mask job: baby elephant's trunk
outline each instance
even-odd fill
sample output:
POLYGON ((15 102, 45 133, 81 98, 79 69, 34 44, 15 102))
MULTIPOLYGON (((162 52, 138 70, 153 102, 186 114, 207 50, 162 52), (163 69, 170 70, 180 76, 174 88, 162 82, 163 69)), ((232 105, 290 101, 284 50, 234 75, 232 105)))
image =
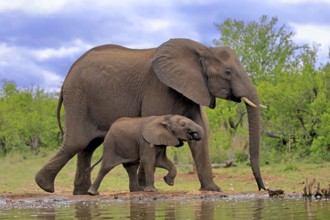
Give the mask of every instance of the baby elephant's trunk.
POLYGON ((202 127, 196 124, 194 124, 196 125, 192 127, 194 128, 190 128, 188 134, 188 135, 191 139, 190 140, 200 141, 202 139, 204 135, 204 131, 202 127))
POLYGON ((188 132, 188 137, 189 135, 190 140, 194 140, 199 141, 203 138, 204 134, 204 132, 202 128, 201 126, 200 128, 200 126, 196 124, 193 128, 190 128, 188 132))
POLYGON ((195 140, 198 141, 202 139, 202 134, 201 134, 198 132, 189 132, 189 134, 191 138, 191 140, 195 140))

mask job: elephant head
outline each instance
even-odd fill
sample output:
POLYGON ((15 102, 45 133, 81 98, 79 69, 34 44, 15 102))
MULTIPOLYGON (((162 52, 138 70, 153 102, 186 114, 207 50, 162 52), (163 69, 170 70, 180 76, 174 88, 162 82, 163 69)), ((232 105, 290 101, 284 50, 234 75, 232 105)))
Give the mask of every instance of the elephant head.
POLYGON ((153 145, 163 145, 176 146, 178 147, 183 145, 183 141, 189 141, 194 140, 198 141, 201 140, 204 134, 203 129, 197 124, 191 120, 183 116, 175 115, 163 115, 165 116, 154 117, 143 124, 142 129, 142 135, 144 139, 148 142, 153 145))
POLYGON ((215 97, 238 102, 245 101, 248 114, 250 149, 250 156, 252 170, 259 188, 265 189, 261 176, 259 164, 260 126, 260 105, 257 92, 252 82, 245 71, 234 51, 227 47, 207 47, 194 41, 186 39, 171 39, 163 44, 158 48, 152 64, 153 69, 161 82, 175 90, 199 105, 208 106, 215 109, 215 97))

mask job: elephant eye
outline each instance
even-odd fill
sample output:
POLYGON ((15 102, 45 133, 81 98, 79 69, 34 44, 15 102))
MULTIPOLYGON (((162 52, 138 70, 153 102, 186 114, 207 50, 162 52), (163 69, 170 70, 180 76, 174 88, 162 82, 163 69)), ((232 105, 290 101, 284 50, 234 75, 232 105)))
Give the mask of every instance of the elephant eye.
POLYGON ((229 76, 233 73, 232 72, 230 69, 226 69, 225 71, 225 75, 228 76, 229 76))
POLYGON ((186 123, 185 122, 181 122, 180 125, 181 127, 185 127, 186 123))

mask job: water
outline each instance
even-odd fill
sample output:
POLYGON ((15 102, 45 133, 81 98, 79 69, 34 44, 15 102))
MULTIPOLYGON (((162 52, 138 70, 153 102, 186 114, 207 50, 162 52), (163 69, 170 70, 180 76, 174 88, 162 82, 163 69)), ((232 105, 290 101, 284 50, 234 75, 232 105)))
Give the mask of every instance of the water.
POLYGON ((83 202, 63 203, 41 206, 28 206, 20 207, 19 204, 9 208, 0 208, 0 219, 87 219, 132 219, 136 220, 143 219, 201 219, 237 219, 241 220, 246 219, 297 219, 301 220, 308 219, 330 219, 330 200, 321 200, 297 198, 276 199, 264 198, 220 198, 222 199, 202 200, 185 200, 175 201, 171 200, 159 201, 120 201, 108 203, 100 201, 98 202, 83 202))

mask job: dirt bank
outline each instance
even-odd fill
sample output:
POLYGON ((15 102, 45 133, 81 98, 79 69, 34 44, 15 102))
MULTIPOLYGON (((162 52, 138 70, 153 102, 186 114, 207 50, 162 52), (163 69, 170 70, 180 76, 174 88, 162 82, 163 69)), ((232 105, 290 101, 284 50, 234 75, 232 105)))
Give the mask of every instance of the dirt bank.
MULTIPOLYGON (((46 193, 36 193, 14 194, 9 193, 0 195, 0 209, 25 208, 55 207, 61 206, 65 206, 78 203, 84 203, 88 204, 95 203, 107 203, 131 201, 157 201, 176 200, 180 201, 193 200, 212 201, 222 199, 247 199, 262 198, 266 199, 270 197, 266 191, 247 193, 236 193, 238 194, 219 192, 197 191, 159 191, 157 192, 108 192, 101 195, 94 196, 86 195, 75 196, 67 193, 58 193, 54 194, 46 193)), ((293 194, 287 195, 286 193, 285 197, 301 197, 297 194, 293 194)))

